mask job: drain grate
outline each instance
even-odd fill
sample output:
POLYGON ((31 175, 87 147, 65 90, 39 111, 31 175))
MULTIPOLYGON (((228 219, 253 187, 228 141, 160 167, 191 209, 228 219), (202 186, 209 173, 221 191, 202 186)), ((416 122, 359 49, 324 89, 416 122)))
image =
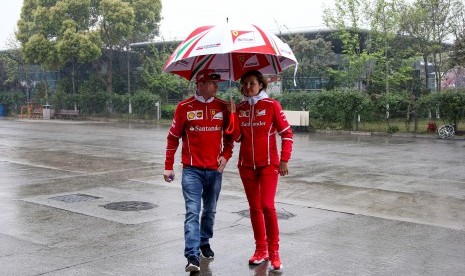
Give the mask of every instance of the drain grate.
POLYGON ((136 211, 147 210, 152 209, 158 206, 149 202, 133 201, 123 201, 121 202, 117 202, 109 203, 103 206, 105 208, 110 210, 125 211, 136 211))
MULTIPOLYGON (((290 212, 277 210, 277 215, 278 219, 285 220, 289 219, 293 217, 295 217, 295 215, 291 213, 290 212)), ((245 210, 244 210, 237 212, 237 214, 243 217, 245 217, 250 218, 250 214, 248 209, 247 209, 245 210)))
POLYGON ((99 199, 100 197, 93 196, 84 194, 71 194, 69 195, 64 195, 60 196, 52 197, 50 199, 64 202, 68 203, 83 202, 85 201, 99 199))

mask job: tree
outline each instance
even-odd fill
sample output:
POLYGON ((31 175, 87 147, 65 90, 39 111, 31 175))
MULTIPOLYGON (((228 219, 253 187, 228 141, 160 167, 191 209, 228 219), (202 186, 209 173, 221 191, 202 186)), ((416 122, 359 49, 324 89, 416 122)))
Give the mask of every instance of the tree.
POLYGON ((365 43, 367 31, 369 26, 364 20, 365 16, 365 12, 370 3, 366 0, 335 0, 335 7, 332 9, 325 9, 324 14, 324 19, 326 26, 337 30, 336 36, 342 41, 342 55, 341 59, 343 68, 332 71, 342 86, 350 88, 355 88, 361 92, 363 84, 369 76, 373 63, 373 56, 366 50, 365 43))
POLYGON ((32 79, 31 77, 34 66, 26 63, 22 56, 20 49, 20 43, 13 37, 7 41, 7 45, 10 50, 0 53, 0 89, 15 91, 15 90, 19 91, 20 90, 24 93, 23 97, 18 96, 17 99, 24 98, 29 101, 30 97, 30 90, 32 86, 32 79))
MULTIPOLYGON (((26 62, 41 65, 42 71, 63 68, 70 60, 73 64, 77 61, 87 61, 96 59, 100 54, 100 43, 93 31, 89 31, 89 27, 88 23, 90 14, 89 10, 90 0, 41 0, 37 1, 29 0, 25 0, 23 4, 20 20, 18 22, 18 30, 17 37, 23 46, 21 49, 26 62), (77 34, 85 39, 77 39, 77 36, 72 34, 77 34)), ((48 102, 48 87, 44 81, 46 92, 46 99, 48 102)), ((74 91, 74 77, 73 79, 73 93, 74 91)))
POLYGON ((453 32, 454 25, 455 7, 459 6, 459 0, 416 0, 415 2, 404 7, 401 19, 402 33, 412 38, 415 42, 414 47, 422 54, 425 70, 425 87, 428 88, 428 65, 430 61, 433 65, 435 75, 436 87, 437 92, 441 90, 440 86, 444 64, 443 54, 446 50, 445 43, 447 39, 453 32))
POLYGON ((106 62, 102 65, 106 68, 106 77, 102 79, 105 85, 110 101, 107 106, 108 112, 113 113, 111 101, 113 90, 113 56, 115 49, 122 48, 127 45, 126 41, 130 39, 134 26, 134 17, 135 19, 134 11, 127 2, 123 2, 119 0, 101 0, 99 4, 99 9, 100 21, 98 25, 100 30, 100 35, 102 39, 105 49, 106 62))
POLYGON ((189 86, 189 82, 182 78, 173 74, 166 73, 162 71, 163 65, 175 47, 165 45, 158 47, 156 45, 140 52, 140 56, 143 57, 143 69, 141 73, 141 77, 147 89, 159 95, 162 101, 167 102, 171 99, 182 100, 189 86))
MULTIPOLYGON (((97 72, 105 71, 105 75, 101 79, 105 86, 110 99, 113 92, 113 56, 115 51, 129 50, 130 43, 136 40, 153 38, 158 32, 158 24, 161 19, 160 15, 161 9, 161 1, 143 0, 24 0, 21 16, 18 25, 17 37, 23 46, 22 50, 27 62, 39 64, 44 68, 51 69, 61 68, 70 63, 74 69, 75 63, 94 61, 100 56, 103 49, 105 61, 95 65, 97 72)), ((73 91, 76 90, 73 75, 73 91)), ((111 113, 111 103, 108 103, 108 109, 111 113)))
POLYGON ((45 98, 48 104, 48 87, 45 81, 45 70, 57 69, 59 62, 56 47, 56 38, 58 34, 58 26, 51 20, 53 11, 50 9, 55 5, 57 1, 49 0, 50 1, 42 0, 35 1, 33 0, 25 0, 22 7, 20 18, 18 22, 18 31, 16 35, 22 46, 21 51, 26 62, 34 64, 39 64, 41 67, 45 90, 45 98))
POLYGON ((406 5, 402 8, 401 23, 401 34, 409 38, 413 42, 411 46, 414 51, 420 53, 422 57, 423 61, 424 71, 424 87, 427 91, 429 81, 428 58, 432 51, 429 41, 431 41, 431 34, 428 29, 425 22, 427 17, 426 11, 422 9, 418 9, 413 5, 406 5))
MULTIPOLYGON (((160 0, 103 0, 93 0, 97 9, 95 21, 100 31, 102 39, 104 43, 106 61, 103 65, 106 69, 106 78, 102 79, 107 89, 107 92, 110 96, 113 92, 112 82, 113 83, 112 73, 113 59, 113 53, 117 50, 124 50, 128 51, 128 63, 129 61, 129 47, 130 43, 142 40, 148 40, 158 34, 158 24, 161 19, 160 15, 162 6, 160 0)), ((130 69, 128 64, 128 93, 130 82, 130 69)), ((108 109, 111 113, 111 102, 108 109)))
POLYGON ((18 74, 20 70, 21 59, 19 50, 15 50, 0 52, 0 90, 6 90, 6 87, 10 87, 14 86, 19 83, 18 74))
POLYGON ((373 69, 371 81, 375 87, 383 88, 385 94, 389 94, 393 83, 405 81, 411 78, 411 74, 405 70, 405 65, 411 68, 411 64, 407 64, 398 58, 397 48, 395 47, 398 40, 397 34, 399 30, 399 20, 402 1, 396 0, 376 0, 374 4, 367 7, 366 13, 370 26, 368 43, 367 44, 367 49, 373 56, 376 63, 373 69), (403 72, 407 72, 408 76, 404 76, 403 72))
POLYGON ((456 2, 453 8, 454 16, 452 17, 453 21, 452 23, 453 27, 452 29, 454 38, 455 38, 450 57, 451 58, 450 67, 451 68, 455 66, 461 66, 465 68, 465 8, 463 2, 456 2))
MULTIPOLYGON (((310 76, 320 78, 328 78, 330 66, 335 65, 336 56, 332 49, 331 43, 321 38, 310 40, 306 39, 302 34, 290 36, 290 39, 288 43, 292 49, 299 63, 298 70, 296 76, 297 89, 306 89, 306 78, 310 76)), ((289 77, 293 72, 288 70, 282 74, 289 77)))
POLYGON ((451 62, 452 66, 460 66, 465 67, 465 34, 464 36, 455 40, 452 50, 451 55, 451 62))
POLYGON ((159 34, 159 23, 161 20, 161 14, 162 4, 160 0, 131 0, 127 2, 129 2, 131 7, 133 7, 135 14, 135 23, 131 37, 131 42, 146 41, 153 38, 159 34))
POLYGON ((446 48, 444 44, 446 42, 447 38, 453 31, 453 24, 451 23, 453 18, 453 3, 458 0, 425 0, 425 6, 431 19, 432 34, 433 50, 433 56, 432 56, 436 82, 436 90, 441 92, 442 73, 443 75, 445 60, 442 55, 445 52, 446 48))
POLYGON ((127 41, 126 52, 127 50, 127 93, 129 97, 129 113, 132 113, 131 92, 131 84, 130 51, 131 53, 130 43, 141 41, 146 41, 159 34, 159 27, 158 23, 161 19, 161 12, 162 6, 161 1, 147 0, 132 0, 130 2, 135 11, 135 27, 133 28, 133 32, 131 36, 127 41))
MULTIPOLYGON (((83 63, 96 60, 101 54, 102 42, 96 31, 89 30, 90 6, 90 0, 64 0, 57 3, 54 9, 54 16, 57 18, 53 21, 61 22, 60 34, 57 43, 58 56, 62 66, 71 63, 71 72, 72 92, 73 96, 76 92, 76 85, 75 81, 76 77, 76 63, 83 63)), ((77 107, 74 103, 74 108, 76 111, 77 107)))

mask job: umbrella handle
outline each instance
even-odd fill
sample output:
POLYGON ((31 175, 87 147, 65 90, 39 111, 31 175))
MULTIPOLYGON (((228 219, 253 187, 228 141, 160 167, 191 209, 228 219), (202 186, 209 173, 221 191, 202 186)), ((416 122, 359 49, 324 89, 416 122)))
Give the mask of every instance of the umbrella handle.
POLYGON ((233 133, 234 129, 235 118, 233 117, 235 117, 233 113, 230 113, 230 120, 229 125, 225 131, 228 135, 233 133))

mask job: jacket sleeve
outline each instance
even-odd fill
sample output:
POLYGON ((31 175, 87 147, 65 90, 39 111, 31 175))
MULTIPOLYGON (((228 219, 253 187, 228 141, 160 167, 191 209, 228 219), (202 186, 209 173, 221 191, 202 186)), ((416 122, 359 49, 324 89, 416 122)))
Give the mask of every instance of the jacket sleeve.
POLYGON ((278 133, 281 137, 281 150, 280 161, 288 162, 291 157, 292 148, 293 144, 293 135, 291 126, 289 124, 280 104, 278 101, 274 101, 274 105, 275 123, 278 133))
POLYGON ((168 133, 167 140, 166 153, 165 166, 165 170, 173 170, 174 164, 175 154, 179 145, 179 141, 182 136, 184 128, 185 118, 182 117, 184 113, 180 111, 180 105, 176 109, 172 124, 168 133))
POLYGON ((233 123, 234 127, 233 129, 232 136, 233 141, 240 142, 240 141, 242 137, 242 133, 240 127, 239 117, 237 112, 232 114, 234 115, 234 121, 233 123))
MULTIPOLYGON (((230 113, 226 110, 228 109, 226 107, 223 112, 224 112, 225 116, 224 115, 225 121, 224 119, 223 134, 223 150, 221 154, 226 160, 228 160, 232 157, 234 144, 233 135, 234 131, 233 133, 227 133, 226 130, 231 122, 230 120, 230 113)), ((235 121, 234 118, 232 124, 235 121)), ((235 115, 233 114, 231 114, 231 115, 235 115)), ((234 128, 236 127, 235 125, 234 128)))

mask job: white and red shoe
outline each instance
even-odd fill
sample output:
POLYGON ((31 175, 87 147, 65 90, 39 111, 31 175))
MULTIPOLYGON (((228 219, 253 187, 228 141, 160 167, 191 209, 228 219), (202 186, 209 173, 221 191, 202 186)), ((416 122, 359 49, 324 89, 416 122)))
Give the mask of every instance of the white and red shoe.
POLYGON ((278 251, 270 251, 269 254, 269 258, 272 272, 273 271, 279 272, 283 268, 278 251))
POLYGON ((263 262, 268 260, 268 254, 267 250, 256 250, 254 254, 249 260, 249 264, 253 264, 257 265, 263 263, 263 262))

